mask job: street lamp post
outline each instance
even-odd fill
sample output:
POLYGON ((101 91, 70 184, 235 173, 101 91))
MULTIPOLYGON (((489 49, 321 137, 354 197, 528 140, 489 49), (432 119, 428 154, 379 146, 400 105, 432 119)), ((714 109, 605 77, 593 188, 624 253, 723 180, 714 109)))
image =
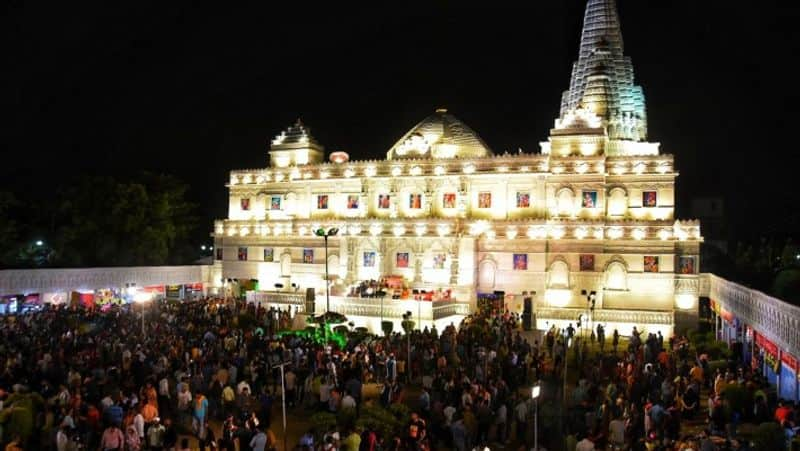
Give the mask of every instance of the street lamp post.
POLYGON ((407 357, 406 368, 408 379, 409 384, 412 379, 411 365, 410 344, 410 332, 412 328, 410 323, 412 316, 411 311, 407 311, 406 313, 402 315, 404 322, 407 321, 405 329, 406 334, 407 338, 407 357))
POLYGON ((422 331, 421 317, 421 307, 422 299, 420 296, 418 299, 418 322, 420 322, 420 323, 417 328, 418 329, 421 331, 422 331))
POLYGON ((140 304, 142 308, 141 315, 142 315, 141 328, 143 338, 145 333, 145 303, 151 299, 151 295, 148 293, 141 292, 134 294, 134 299, 133 297, 134 302, 140 304))
POLYGON ((566 408, 567 397, 566 390, 567 379, 568 359, 568 355, 569 349, 572 344, 572 337, 566 338, 564 356, 563 382, 563 400, 564 408, 566 408))
MULTIPOLYGON (((320 228, 315 231, 315 235, 319 236, 324 238, 325 256, 325 282, 326 304, 326 308, 325 315, 330 311, 330 303, 329 288, 330 280, 329 276, 328 253, 328 237, 335 236, 338 234, 339 228, 333 227, 327 230, 320 228)), ((327 323, 323 324, 324 329, 325 341, 326 347, 328 342, 327 323)))
POLYGON ((328 238, 332 236, 337 236, 339 229, 334 227, 327 230, 327 231, 322 228, 317 229, 315 232, 316 235, 324 238, 325 254, 325 264, 326 306, 326 312, 330 311, 329 288, 330 278, 329 280, 328 265, 328 238))
POLYGON ((535 404, 534 427, 534 450, 537 451, 539 450, 538 445, 538 400, 540 393, 540 385, 537 381, 537 384, 533 386, 532 391, 532 398, 535 404))
POLYGON ((277 365, 280 369, 281 386, 282 400, 282 420, 283 430, 284 450, 288 450, 287 445, 287 434, 286 411, 285 385, 284 372, 284 366, 291 364, 291 362, 285 362, 277 365))

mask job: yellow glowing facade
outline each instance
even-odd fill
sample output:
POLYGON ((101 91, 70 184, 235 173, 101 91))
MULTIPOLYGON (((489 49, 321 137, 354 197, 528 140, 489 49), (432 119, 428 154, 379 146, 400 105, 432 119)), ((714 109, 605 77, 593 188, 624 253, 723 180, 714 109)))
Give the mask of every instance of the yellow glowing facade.
POLYGON ((514 296, 508 307, 521 311, 522 292, 533 292, 538 328, 575 321, 588 305, 586 293, 596 292, 594 320, 616 327, 638 326, 669 333, 676 321, 696 315, 697 304, 700 231, 698 222, 674 219, 676 170, 672 156, 661 154, 657 143, 647 142, 642 90, 626 80, 610 80, 606 73, 609 61, 626 62, 613 35, 619 29, 613 2, 592 0, 587 7, 587 21, 607 24, 605 38, 584 31, 582 47, 594 45, 597 51, 578 60, 562 111, 540 153, 494 154, 474 131, 442 108, 415 126, 388 151, 386 160, 350 161, 346 154, 337 153, 324 163, 324 150, 299 121, 272 141, 269 168, 231 171, 228 219, 215 222, 214 235, 221 278, 257 279, 261 288, 311 287, 324 296, 325 253, 322 239, 312 233, 319 228, 338 227, 339 235, 329 240, 328 267, 336 279, 331 286, 335 295, 361 280, 401 275, 410 289, 451 289, 457 301, 474 306, 478 293, 501 291, 514 296))

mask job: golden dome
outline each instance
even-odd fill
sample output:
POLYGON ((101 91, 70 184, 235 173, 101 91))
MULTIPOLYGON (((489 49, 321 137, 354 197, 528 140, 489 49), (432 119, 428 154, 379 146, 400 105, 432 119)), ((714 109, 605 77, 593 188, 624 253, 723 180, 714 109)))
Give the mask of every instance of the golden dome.
POLYGON ((392 147, 387 153, 387 159, 420 158, 461 158, 482 157, 491 155, 492 151, 474 130, 452 115, 450 115, 445 108, 440 108, 416 125, 399 140, 392 147))

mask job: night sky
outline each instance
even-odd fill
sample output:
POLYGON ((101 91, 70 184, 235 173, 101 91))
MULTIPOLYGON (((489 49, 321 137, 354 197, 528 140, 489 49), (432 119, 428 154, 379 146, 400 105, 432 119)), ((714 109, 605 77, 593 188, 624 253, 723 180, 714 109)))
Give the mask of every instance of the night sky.
MULTIPOLYGON (((2 98, 11 117, 3 121, 5 152, 1 189, 45 195, 70 174, 131 174, 146 169, 177 175, 192 186, 191 198, 201 204, 204 233, 212 229, 212 219, 226 217, 227 170, 265 167, 268 141, 300 116, 327 150, 347 150, 353 159, 380 158, 403 133, 438 107, 444 107, 475 129, 495 151, 537 151, 558 113, 561 92, 568 87, 571 65, 577 58, 584 0, 538 0, 514 4, 487 1, 471 8, 462 2, 375 2, 361 8, 342 2, 297 2, 281 7, 262 1, 258 10, 220 3, 201 9, 167 2, 98 6, 92 2, 11 2, 2 15, 4 78, 2 98)), ((739 8, 730 2, 686 0, 662 1, 618 0, 626 53, 632 58, 637 81, 646 95, 650 141, 662 142, 662 152, 676 155, 678 171, 678 215, 689 218, 689 198, 708 195, 723 196, 733 224, 741 234, 758 233, 765 227, 786 231, 797 225, 795 204, 788 201, 797 194, 798 147, 793 135, 800 119, 800 94, 793 60, 800 52, 800 3, 763 1, 739 8)))

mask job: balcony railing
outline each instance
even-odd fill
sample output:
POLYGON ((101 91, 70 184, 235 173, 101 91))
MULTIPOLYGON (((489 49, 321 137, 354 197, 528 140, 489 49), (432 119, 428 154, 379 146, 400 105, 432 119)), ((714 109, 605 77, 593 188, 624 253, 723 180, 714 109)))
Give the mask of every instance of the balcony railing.
MULTIPOLYGON (((436 320, 456 315, 469 315, 470 305, 452 300, 436 301, 394 300, 385 298, 382 304, 380 298, 367 298, 330 296, 330 310, 347 315, 392 318, 401 318, 405 312, 410 311, 413 317, 419 320, 436 320)), ((247 292, 247 301, 266 305, 275 305, 283 308, 291 306, 297 308, 299 312, 305 312, 305 294, 300 294, 262 291, 256 292, 247 292)), ((315 313, 320 314, 326 310, 326 301, 324 295, 316 298, 315 313)))
MULTIPOLYGON (((596 309, 592 316, 592 320, 596 323, 621 323, 669 325, 674 323, 673 312, 665 311, 631 310, 609 309, 596 309)), ((577 321, 580 315, 586 313, 586 309, 568 308, 555 308, 541 307, 536 309, 536 314, 538 319, 545 319, 569 321, 577 321)))

